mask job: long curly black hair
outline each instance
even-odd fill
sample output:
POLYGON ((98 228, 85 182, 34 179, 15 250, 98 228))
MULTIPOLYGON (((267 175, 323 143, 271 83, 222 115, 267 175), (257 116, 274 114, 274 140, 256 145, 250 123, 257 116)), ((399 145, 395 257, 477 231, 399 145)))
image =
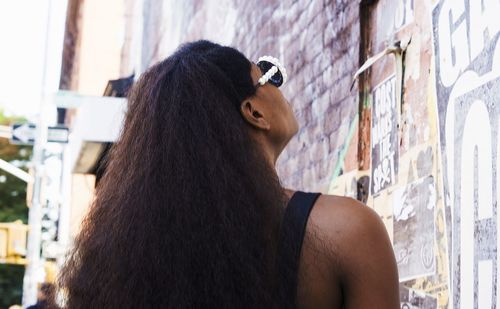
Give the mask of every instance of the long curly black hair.
POLYGON ((240 113, 240 102, 256 93, 251 76, 251 62, 238 50, 206 41, 198 41, 183 45, 171 56, 152 67, 141 76, 129 95, 129 104, 121 136, 110 152, 106 171, 96 190, 95 199, 60 277, 59 286, 66 296, 66 307, 71 308, 269 308, 287 307, 285 297, 280 291, 281 277, 276 266, 279 231, 287 199, 274 168, 265 159, 261 148, 250 136, 250 127, 240 113))

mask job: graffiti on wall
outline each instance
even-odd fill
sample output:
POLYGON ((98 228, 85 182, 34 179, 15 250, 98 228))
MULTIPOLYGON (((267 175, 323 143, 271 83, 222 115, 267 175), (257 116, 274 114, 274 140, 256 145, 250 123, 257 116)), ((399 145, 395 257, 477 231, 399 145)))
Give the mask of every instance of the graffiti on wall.
POLYGON ((404 26, 413 22, 414 16, 414 0, 403 0, 397 2, 396 11, 394 15, 394 31, 398 30, 404 26))
POLYGON ((412 309, 417 308, 434 309, 438 309, 436 298, 432 297, 432 296, 417 290, 407 288, 403 285, 400 285, 400 309, 412 309))
POLYGON ((398 114, 398 110, 396 102, 396 77, 393 75, 374 88, 372 95, 372 113, 371 136, 372 183, 371 190, 373 195, 390 186, 395 184, 397 180, 398 164, 398 149, 399 149, 397 124, 398 114))
POLYGON ((436 193, 434 178, 431 175, 422 179, 417 180, 404 187, 400 187, 393 192, 394 233, 393 245, 399 271, 400 281, 405 281, 419 277, 430 275, 435 273, 435 256, 434 252, 435 240, 435 225, 436 193))
POLYGON ((500 224, 498 216, 500 212, 497 208, 499 189, 499 169, 500 61, 500 20, 497 15, 500 10, 500 1, 450 0, 443 0, 437 3, 432 13, 434 28, 434 45, 436 72, 436 87, 443 177, 449 245, 450 273, 450 308, 491 308, 500 305, 500 293, 496 292, 500 271, 498 245, 500 241, 500 224))
MULTIPOLYGON (((370 19, 366 24, 365 34, 368 42, 365 52, 367 58, 385 49, 391 42, 406 41, 411 37, 411 42, 404 51, 400 62, 392 55, 387 55, 372 65, 364 83, 360 90, 370 98, 368 106, 370 117, 370 166, 360 165, 361 170, 356 175, 357 180, 361 174, 370 175, 369 196, 363 200, 377 212, 384 223, 391 238, 397 259, 401 285, 401 308, 449 308, 449 287, 448 279, 449 265, 445 214, 439 156, 439 139, 436 92, 434 78, 432 28, 431 14, 433 6, 431 1, 415 1, 379 0, 368 8, 370 19), (395 150, 394 180, 389 184, 382 183, 376 174, 380 159, 377 151, 384 148, 378 144, 380 132, 375 93, 379 87, 392 78, 402 68, 403 74, 394 81, 394 88, 402 86, 401 101, 394 99, 395 103, 389 112, 393 118, 392 126, 385 135, 395 137, 390 147, 395 150), (398 22, 397 11, 406 13, 404 21, 398 22)), ((393 98, 400 95, 395 92, 393 98)))
POLYGON ((398 1, 379 1, 378 7, 377 30, 378 41, 388 39, 394 36, 394 33, 413 23, 415 19, 415 0, 400 0, 398 1))

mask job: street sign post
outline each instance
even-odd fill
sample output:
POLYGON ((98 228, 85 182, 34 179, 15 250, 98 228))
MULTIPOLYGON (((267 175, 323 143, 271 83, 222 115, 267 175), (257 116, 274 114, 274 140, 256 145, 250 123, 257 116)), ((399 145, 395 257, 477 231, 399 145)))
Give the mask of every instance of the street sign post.
MULTIPOLYGON (((18 123, 12 125, 11 130, 12 135, 11 138, 11 143, 15 144, 34 145, 35 139, 36 125, 29 123, 18 123)), ((47 133, 47 142, 60 143, 68 143, 69 129, 63 126, 49 126, 47 133)))
POLYGON ((16 144, 22 144, 33 145, 35 141, 35 136, 36 126, 35 124, 25 123, 18 123, 12 125, 12 130, 11 143, 16 144))
POLYGON ((59 126, 49 126, 48 129, 47 141, 50 143, 68 143, 69 130, 67 127, 59 126))

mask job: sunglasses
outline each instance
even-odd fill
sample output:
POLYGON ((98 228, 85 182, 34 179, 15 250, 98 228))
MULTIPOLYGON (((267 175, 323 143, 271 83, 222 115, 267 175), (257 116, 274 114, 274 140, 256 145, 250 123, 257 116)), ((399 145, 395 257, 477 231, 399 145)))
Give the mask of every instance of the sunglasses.
POLYGON ((285 69, 279 61, 278 59, 270 56, 264 56, 259 58, 256 64, 259 68, 263 74, 261 78, 260 78, 255 86, 257 88, 264 85, 267 82, 275 86, 275 87, 279 87, 285 83, 287 79, 287 74, 285 69))

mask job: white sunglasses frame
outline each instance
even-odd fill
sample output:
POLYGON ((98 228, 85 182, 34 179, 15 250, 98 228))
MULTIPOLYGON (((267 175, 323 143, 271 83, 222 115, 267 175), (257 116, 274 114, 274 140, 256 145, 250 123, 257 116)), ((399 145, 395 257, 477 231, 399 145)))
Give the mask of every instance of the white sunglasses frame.
POLYGON ((257 86, 262 86, 267 82, 268 82, 271 77, 279 71, 281 74, 283 78, 283 83, 279 86, 281 86, 286 83, 287 79, 287 75, 286 70, 279 60, 277 58, 270 56, 263 56, 258 59, 257 63, 264 61, 271 63, 273 65, 263 76, 259 78, 258 83, 254 86, 259 87, 257 86))

